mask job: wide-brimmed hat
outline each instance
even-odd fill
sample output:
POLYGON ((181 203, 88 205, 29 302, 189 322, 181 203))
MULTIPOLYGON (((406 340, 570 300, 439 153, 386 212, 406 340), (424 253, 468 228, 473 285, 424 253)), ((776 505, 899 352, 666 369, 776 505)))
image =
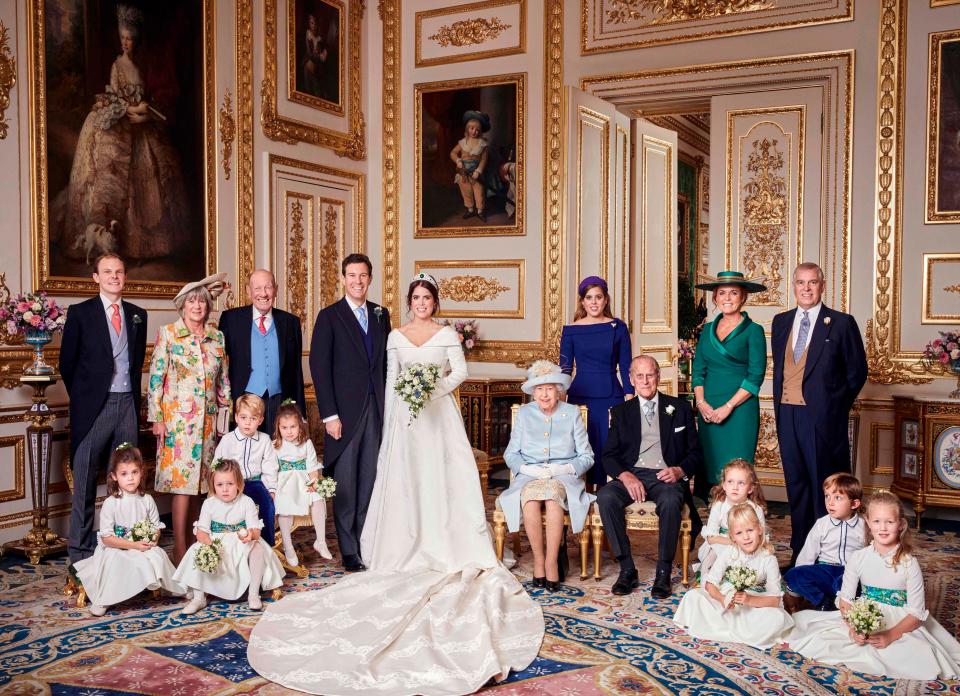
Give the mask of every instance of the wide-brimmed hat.
POLYGON ((765 278, 747 279, 741 272, 726 270, 718 273, 716 278, 709 278, 706 282, 700 283, 695 286, 697 289, 712 290, 725 285, 734 285, 743 288, 747 293, 764 292, 767 288, 762 282, 765 278))
POLYGON ((194 290, 201 287, 206 287, 212 299, 216 299, 226 288, 227 285, 225 281, 227 276, 227 272, 221 272, 210 275, 199 281, 188 283, 180 289, 174 299, 175 303, 182 297, 194 290))
POLYGON ((527 369, 527 379, 521 386, 522 391, 527 394, 532 394, 535 387, 544 384, 555 384, 565 391, 568 389, 571 381, 571 376, 562 372, 562 370, 560 366, 547 360, 537 360, 527 369))
POLYGON ((477 120, 481 126, 481 131, 485 133, 491 129, 491 122, 489 116, 483 112, 475 110, 469 110, 464 113, 462 119, 465 126, 470 120, 477 120))

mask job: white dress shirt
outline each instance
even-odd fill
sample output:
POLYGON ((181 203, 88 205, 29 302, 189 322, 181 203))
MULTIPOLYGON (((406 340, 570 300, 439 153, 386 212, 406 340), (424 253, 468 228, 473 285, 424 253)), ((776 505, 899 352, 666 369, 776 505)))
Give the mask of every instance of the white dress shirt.
MULTIPOLYGON (((263 315, 264 319, 264 333, 268 332, 273 322, 272 309, 263 315)), ((255 306, 252 307, 253 315, 253 320, 255 327, 259 332, 260 329, 260 319, 261 313, 255 306)))
MULTIPOLYGON (((810 324, 804 348, 808 347, 810 342, 821 307, 823 302, 819 302, 807 311, 810 324)), ((796 310, 791 333, 791 350, 796 349, 796 343, 799 333, 804 310, 798 306, 796 310)))
POLYGON ((276 451, 271 440, 265 433, 258 431, 252 436, 247 437, 237 428, 223 437, 217 447, 215 453, 215 458, 232 459, 239 463, 245 480, 251 480, 259 476, 270 493, 276 490, 278 477, 279 465, 276 451))
POLYGON ((796 560, 796 566, 811 565, 820 562, 836 565, 846 565, 853 553, 863 548, 866 524, 859 514, 855 514, 849 520, 839 520, 826 515, 818 519, 808 535, 803 547, 796 560))

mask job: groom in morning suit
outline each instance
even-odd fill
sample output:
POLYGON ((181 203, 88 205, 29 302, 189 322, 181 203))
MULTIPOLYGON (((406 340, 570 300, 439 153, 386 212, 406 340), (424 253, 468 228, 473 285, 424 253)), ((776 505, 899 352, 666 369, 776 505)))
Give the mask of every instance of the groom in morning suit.
POLYGON ((391 326, 388 309, 365 299, 372 276, 372 265, 367 255, 355 253, 344 258, 342 263, 345 297, 321 310, 317 316, 310 349, 310 367, 317 396, 318 409, 326 430, 323 455, 325 471, 332 471, 337 487, 334 503, 334 520, 345 569, 350 572, 366 570, 360 556, 359 542, 375 481, 378 455, 382 434, 386 369, 386 345, 391 326))
POLYGON ((636 397, 611 408, 609 434, 602 453, 602 464, 608 475, 617 478, 597 490, 597 503, 612 552, 620 564, 620 574, 612 588, 614 595, 626 595, 639 585, 638 575, 633 559, 626 528, 624 511, 629 505, 649 499, 655 503, 659 524, 659 544, 655 580, 650 594, 656 599, 665 599, 671 595, 671 577, 684 503, 688 504, 692 518, 698 516, 690 492, 689 479, 702 462, 703 457, 692 409, 688 401, 658 392, 660 369, 656 358, 641 354, 630 363, 630 380, 636 390, 636 397))
POLYGON ((867 363, 861 334, 853 316, 826 307, 821 300, 824 287, 824 274, 817 264, 808 262, 799 264, 792 275, 798 308, 775 315, 772 323, 773 395, 779 445, 791 516, 791 567, 816 520, 827 514, 821 485, 832 473, 851 471, 848 423, 849 411, 867 378, 867 363))
POLYGON ((69 395, 70 447, 74 485, 69 532, 69 557, 73 563, 93 555, 97 542, 93 531, 98 473, 107 448, 113 449, 125 441, 137 445, 141 389, 141 374, 145 356, 147 314, 145 310, 121 299, 126 277, 124 260, 115 254, 109 253, 101 256, 95 261, 92 277, 99 287, 98 295, 69 308, 61 342, 59 369, 69 395))

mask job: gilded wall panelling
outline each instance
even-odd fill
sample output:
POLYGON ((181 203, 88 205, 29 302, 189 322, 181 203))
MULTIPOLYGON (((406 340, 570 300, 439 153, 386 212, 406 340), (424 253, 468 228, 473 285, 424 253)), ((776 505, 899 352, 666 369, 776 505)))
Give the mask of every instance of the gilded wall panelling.
MULTIPOLYGON (((0 504, 16 500, 22 500, 25 496, 25 439, 23 435, 0 437, 0 450, 12 449, 12 460, 11 466, 3 466, 4 470, 12 474, 12 488, 0 490, 0 504)), ((22 421, 22 414, 20 420, 22 421)))
POLYGON ((415 67, 422 67, 485 59, 522 53, 526 52, 526 0, 488 0, 483 2, 469 3, 417 12, 415 16, 415 67))
POLYGON ((340 199, 320 198, 321 207, 319 241, 320 253, 319 272, 321 307, 331 304, 342 296, 341 277, 341 260, 346 256, 345 245, 346 233, 345 229, 346 207, 340 199))
POLYGON ((441 306, 437 316, 442 318, 451 317, 473 318, 478 317, 516 319, 524 318, 526 275, 526 262, 522 259, 504 259, 500 260, 418 260, 415 265, 416 273, 425 272, 434 276, 438 281, 441 306))
MULTIPOLYGON (((289 84, 289 52, 284 52, 284 66, 278 58, 278 23, 284 23, 284 44, 296 39, 286 30, 290 25, 288 13, 279 11, 280 2, 286 8, 291 0, 264 0, 264 77, 261 84, 261 125, 267 138, 292 144, 304 142, 330 149, 340 156, 362 161, 366 157, 365 122, 361 107, 361 79, 363 72, 361 61, 362 22, 365 9, 365 0, 349 0, 347 10, 347 43, 346 60, 341 62, 340 69, 346 76, 346 111, 343 130, 323 126, 282 114, 279 98, 279 84, 289 84)), ((244 49, 252 54, 252 39, 250 46, 244 49)), ((385 28, 384 41, 386 46, 388 33, 385 28)), ((381 1, 381 15, 386 4, 381 1)), ((387 55, 385 51, 384 58, 386 66, 387 55)), ((399 10, 398 0, 394 6, 399 10)), ((385 79, 388 72, 385 66, 385 79)))
POLYGON ((314 195, 291 191, 285 193, 286 245, 287 249, 285 271, 286 308, 299 318, 302 324, 307 325, 316 314, 312 300, 316 295, 312 287, 308 290, 313 275, 309 271, 315 267, 313 250, 314 228, 314 195))
MULTIPOLYGON (((758 474, 771 474, 782 477, 783 472, 779 449, 779 442, 777 437, 775 416, 772 410, 760 409, 760 423, 757 447, 754 461, 758 474)), ((783 486, 783 481, 776 479, 769 479, 764 481, 764 485, 783 486)))
POLYGON ((254 93, 253 52, 253 2, 249 0, 236 0, 236 93, 238 126, 237 135, 237 225, 238 229, 237 280, 244 283, 255 267, 254 214, 254 119, 253 115, 254 93))
POLYGON ((892 465, 894 450, 894 423, 872 422, 870 426, 869 457, 869 471, 871 475, 890 475, 894 473, 892 465), (887 454, 884 458, 889 464, 880 465, 881 441, 880 443, 881 433, 886 433, 882 450, 887 454))
POLYGON ((926 252, 923 256, 923 298, 921 324, 960 324, 960 253, 930 254, 926 252))
POLYGON ((764 278, 768 290, 750 297, 751 305, 787 309, 792 301, 789 278, 792 269, 803 255, 803 183, 806 106, 799 105, 731 111, 727 113, 727 167, 731 174, 726 183, 725 268, 738 268, 748 276, 764 278), (733 261, 732 244, 735 239, 737 260, 733 261))
POLYGON ((236 123, 230 90, 226 87, 219 112, 219 129, 221 149, 221 162, 225 179, 229 181, 231 174, 231 160, 234 141, 236 137, 236 123))
POLYGON ((615 208, 614 244, 611 252, 613 264, 612 272, 609 278, 614 288, 619 287, 619 298, 616 293, 611 295, 612 306, 611 310, 614 316, 630 318, 632 309, 631 300, 633 295, 630 280, 631 259, 630 240, 631 235, 630 224, 630 216, 631 172, 630 168, 631 148, 629 125, 617 124, 615 136, 615 163, 616 178, 619 182, 620 190, 616 196, 615 208))
POLYGON ((6 110, 10 105, 10 92, 16 84, 17 67, 16 60, 10 49, 9 34, 7 27, 0 20, 0 139, 5 139, 8 134, 8 122, 6 116, 6 110))
POLYGON ((611 167, 611 117, 578 104, 577 109, 577 167, 574 222, 575 226, 575 265, 574 284, 588 274, 608 278, 608 258, 611 205, 609 188, 611 167), (599 162, 590 162, 591 155, 599 155, 599 162), (585 245, 583 237, 586 231, 589 237, 589 243, 585 245), (583 272, 584 264, 590 273, 583 272), (586 211, 588 220, 583 219, 586 211))
POLYGON ((383 265, 381 302, 397 317, 401 317, 400 264, 399 248, 400 230, 399 224, 400 190, 398 175, 400 164, 400 95, 401 73, 400 69, 401 51, 401 18, 402 0, 378 0, 378 13, 382 23, 382 59, 383 67, 381 104, 382 108, 381 146, 382 168, 381 172, 383 209, 382 234, 383 239, 382 258, 383 265))
POLYGON ((950 83, 960 64, 960 30, 946 31, 929 34, 929 43, 927 125, 926 214, 925 223, 960 223, 960 194, 953 178, 941 177, 941 169, 955 172, 960 166, 960 144, 957 140, 957 130, 952 115, 960 109, 960 97, 950 83))
MULTIPOLYGON (((96 286, 85 272, 81 275, 55 275, 52 270, 51 227, 50 215, 59 192, 50 195, 49 165, 48 156, 46 22, 48 18, 43 0, 29 0, 27 4, 30 83, 29 88, 30 142, 30 185, 32 197, 31 243, 32 275, 34 287, 58 295, 79 296, 96 294, 96 286)), ((203 20, 198 39, 202 44, 202 65, 198 66, 202 98, 203 136, 198 151, 204 162, 204 196, 197 217, 203 221, 198 227, 203 230, 201 239, 206 258, 205 267, 207 274, 217 272, 217 172, 216 135, 217 111, 216 84, 216 27, 215 4, 213 0, 202 0, 198 13, 203 20)), ((173 298, 184 281, 156 280, 128 280, 124 290, 125 296, 173 298)), ((110 231, 101 226, 98 249, 104 247, 110 231)), ((201 114, 186 114, 191 118, 199 118, 201 114)), ((67 137, 54 131, 53 137, 67 137)))
POLYGON ((635 121, 636 172, 635 179, 639 186, 635 215, 637 227, 639 267, 634 269, 640 292, 640 310, 635 332, 642 334, 671 333, 675 332, 673 300, 675 292, 673 284, 675 237, 675 214, 676 144, 642 131, 653 126, 643 126, 643 121, 635 121))
POLYGON ((953 5, 960 4, 960 0, 930 0, 930 8, 943 7, 953 5))
POLYGON ((677 395, 675 378, 664 373, 673 368, 675 358, 673 345, 641 345, 635 347, 634 352, 635 356, 643 354, 651 356, 656 359, 661 370, 660 390, 671 395, 677 395))
POLYGON ((866 349, 870 381, 881 384, 923 384, 931 381, 924 373, 922 366, 916 365, 917 356, 900 355, 899 289, 901 280, 902 214, 900 203, 902 199, 903 134, 904 114, 907 0, 881 0, 879 23, 877 136, 876 161, 877 173, 875 211, 875 286, 873 316, 866 324, 866 349))
POLYGON ((828 4, 818 0, 700 0, 693 2, 686 0, 581 0, 581 54, 586 55, 760 32, 853 20, 853 0, 837 0, 828 4))
MULTIPOLYGON (((415 238, 498 236, 525 235, 526 184, 525 125, 526 74, 521 73, 414 84, 414 170, 415 238), (481 221, 475 216, 466 221, 463 196, 454 180, 455 164, 450 158, 450 142, 441 142, 439 135, 447 128, 457 128, 454 144, 459 144, 463 112, 458 108, 455 113, 445 112, 439 120, 432 107, 440 109, 452 100, 459 101, 464 91, 481 103, 485 100, 513 99, 512 105, 507 103, 504 111, 512 115, 516 127, 500 143, 514 150, 515 174, 515 207, 513 216, 488 209, 489 221, 481 221), (453 212, 433 219, 432 214, 439 210, 446 212, 448 205, 453 212), (438 169, 443 173, 439 183, 434 177, 438 169)), ((504 126, 492 118, 491 132, 498 128, 504 133, 504 126)), ((489 149, 497 147, 497 143, 490 143, 489 149)))

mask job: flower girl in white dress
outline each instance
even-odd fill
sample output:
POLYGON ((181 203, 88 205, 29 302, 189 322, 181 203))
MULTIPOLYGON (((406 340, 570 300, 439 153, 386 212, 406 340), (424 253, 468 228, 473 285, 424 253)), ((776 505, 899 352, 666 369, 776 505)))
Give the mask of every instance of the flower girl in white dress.
POLYGON ((879 491, 869 497, 865 506, 867 523, 873 541, 852 555, 845 567, 841 591, 837 594, 838 612, 801 611, 793 615, 796 625, 786 640, 791 648, 808 658, 874 675, 914 680, 953 679, 960 677, 960 643, 932 617, 925 607, 923 575, 907 537, 908 524, 901 501, 889 491, 879 491), (861 597, 867 597, 878 606, 883 616, 882 629, 867 636, 859 634, 844 621, 855 599, 858 583, 862 589, 861 597))
POLYGON ((720 554, 705 578, 703 587, 689 590, 682 599, 673 620, 696 638, 716 641, 741 643, 764 649, 782 641, 785 634, 794 625, 791 617, 782 607, 779 569, 777 559, 764 545, 763 528, 755 509, 749 502, 731 508, 727 521, 728 533, 735 546, 729 553, 720 554), (754 579, 746 589, 736 589, 735 576, 750 577, 754 579))
POLYGON ((273 445, 276 450, 279 464, 278 482, 274 502, 287 563, 291 566, 298 566, 299 562, 291 537, 294 516, 310 515, 314 525, 316 537, 313 547, 322 558, 329 560, 333 558, 325 542, 326 511, 326 499, 311 488, 320 478, 322 469, 308 431, 307 424, 293 399, 283 401, 277 412, 273 445))
POLYGON ((124 601, 146 589, 155 590, 161 587, 172 594, 183 595, 186 589, 174 580, 175 569, 164 550, 157 545, 160 531, 164 526, 160 521, 157 507, 151 496, 143 492, 143 464, 140 450, 124 442, 111 455, 107 477, 107 496, 100 511, 100 526, 98 545, 93 555, 74 564, 75 571, 90 602, 89 610, 95 617, 106 614, 107 607, 124 601))
POLYGON ((211 466, 208 476, 208 489, 212 493, 204 502, 194 528, 197 540, 188 550, 176 571, 174 578, 192 590, 192 597, 182 610, 182 614, 192 614, 206 607, 206 592, 228 600, 236 600, 247 590, 249 607, 254 610, 262 609, 260 590, 273 590, 281 585, 284 572, 278 560, 266 542, 259 537, 262 525, 256 505, 252 499, 242 493, 244 481, 240 466, 235 460, 216 460, 211 466), (204 545, 211 545, 219 540, 220 552, 219 563, 209 572, 200 569, 195 561, 198 553, 204 545))
POLYGON ((720 484, 715 485, 711 491, 711 505, 707 523, 702 527, 701 534, 704 540, 698 551, 701 577, 705 577, 719 554, 734 549, 734 544, 728 535, 727 520, 729 512, 734 506, 744 503, 749 503, 754 507, 761 525, 761 531, 765 534, 765 499, 755 471, 750 463, 743 459, 738 458, 727 463, 721 471, 720 484))

